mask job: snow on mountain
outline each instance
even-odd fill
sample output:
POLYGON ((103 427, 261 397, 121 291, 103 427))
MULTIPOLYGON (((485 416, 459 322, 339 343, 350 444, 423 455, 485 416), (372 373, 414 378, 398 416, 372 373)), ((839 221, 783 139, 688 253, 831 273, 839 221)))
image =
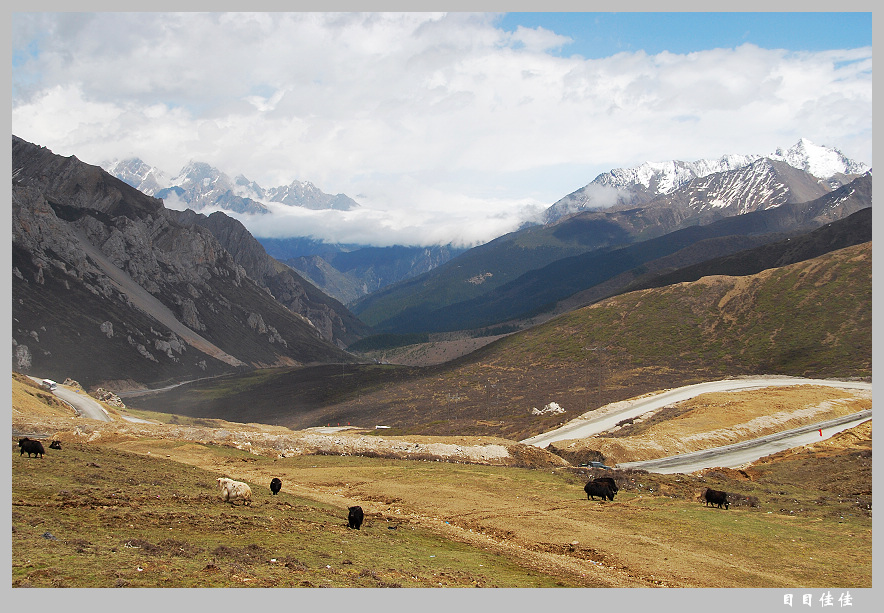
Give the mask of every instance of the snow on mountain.
POLYGON ((170 186, 155 193, 156 197, 164 199, 177 200, 172 208, 178 208, 182 205, 196 211, 212 208, 218 208, 243 213, 267 213, 267 208, 261 202, 237 194, 235 185, 226 174, 206 163, 191 161, 181 171, 178 176, 170 180, 170 186))
POLYGON ((164 199, 171 208, 188 208, 199 211, 209 208, 219 208, 244 213, 266 213, 270 211, 264 203, 273 202, 316 210, 323 209, 350 210, 360 205, 344 194, 331 195, 323 192, 310 182, 293 181, 290 185, 267 189, 239 174, 233 181, 226 174, 207 163, 191 161, 175 176, 170 178, 157 168, 148 165, 137 157, 120 161, 104 162, 102 168, 145 194, 164 199))
POLYGON ((169 177, 157 168, 148 165, 137 157, 105 163, 101 166, 109 173, 145 194, 150 195, 169 185, 169 177))
POLYGON ((359 204, 343 194, 331 195, 323 192, 310 182, 293 181, 290 185, 273 188, 266 192, 267 201, 278 202, 292 206, 299 206, 310 209, 324 209, 349 210, 358 208, 359 204))
POLYGON ((675 161, 659 162, 646 162, 634 168, 617 168, 600 175, 589 184, 557 201, 544 212, 543 219, 547 223, 586 209, 606 208, 616 205, 640 205, 660 196, 670 194, 683 187, 692 181, 720 173, 738 170, 765 158, 783 162, 794 168, 804 171, 826 183, 830 190, 843 184, 842 175, 859 175, 867 170, 864 164, 847 159, 837 148, 818 146, 806 139, 801 139, 798 143, 787 150, 780 148, 773 154, 766 156, 729 154, 713 160, 703 159, 692 162, 675 161))
POLYGON ((865 164, 851 160, 845 156, 837 148, 818 146, 806 139, 802 139, 788 150, 779 149, 769 157, 786 162, 791 166, 805 171, 821 179, 828 179, 839 174, 862 174, 868 170, 865 164))
POLYGON ((664 162, 646 162, 637 167, 629 169, 618 168, 596 178, 593 182, 619 188, 634 185, 640 185, 656 194, 668 194, 696 178, 719 172, 723 172, 740 168, 749 164, 763 156, 726 155, 716 160, 708 160, 704 159, 693 162, 672 161, 664 162))

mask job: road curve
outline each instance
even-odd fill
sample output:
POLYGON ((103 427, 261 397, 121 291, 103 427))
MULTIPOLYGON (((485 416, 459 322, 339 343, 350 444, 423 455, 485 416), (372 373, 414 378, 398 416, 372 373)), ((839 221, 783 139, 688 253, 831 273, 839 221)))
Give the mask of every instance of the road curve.
POLYGON ((528 444, 543 448, 552 442, 563 440, 586 438, 608 430, 624 419, 637 417, 649 411, 691 398, 704 393, 743 390, 773 386, 810 385, 821 385, 842 388, 872 390, 872 384, 867 382, 845 381, 791 377, 751 377, 707 382, 676 388, 648 397, 610 404, 593 411, 585 413, 554 430, 522 440, 522 444, 528 444))
MULTIPOLYGON (((60 399, 73 407, 79 416, 104 421, 112 421, 112 419, 98 401, 87 395, 78 392, 71 388, 58 384, 56 388, 52 393, 60 399)), ((156 423, 151 421, 122 414, 120 415, 124 420, 135 423, 156 423)), ((42 379, 34 376, 29 376, 32 380, 39 384, 41 383, 42 379)))
MULTIPOLYGON (((99 403, 90 397, 65 386, 58 384, 56 388, 52 393, 75 409, 79 416, 104 421, 112 421, 110 417, 99 403)), ((43 379, 32 376, 30 378, 37 383, 40 384, 43 379)))
POLYGON ((656 473, 688 473, 711 467, 724 467, 735 468, 763 457, 790 448, 825 440, 837 433, 872 419, 872 410, 868 409, 857 413, 810 425, 725 446, 645 461, 620 463, 615 466, 619 469, 641 469, 656 473))

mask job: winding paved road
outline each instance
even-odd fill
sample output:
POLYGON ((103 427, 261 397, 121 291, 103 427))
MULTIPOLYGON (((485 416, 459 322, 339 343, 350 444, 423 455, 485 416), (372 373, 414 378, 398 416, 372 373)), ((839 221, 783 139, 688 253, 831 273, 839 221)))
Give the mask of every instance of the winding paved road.
POLYGON ((745 390, 773 386, 810 385, 821 385, 842 388, 872 390, 872 384, 864 382, 812 379, 792 377, 760 377, 754 378, 730 379, 708 382, 676 388, 649 397, 607 405, 596 410, 585 413, 554 430, 526 439, 520 442, 544 448, 551 442, 563 440, 585 438, 608 430, 624 419, 637 417, 649 411, 692 398, 703 393, 727 391, 745 390))
POLYGON ((872 419, 872 411, 869 409, 823 422, 757 438, 752 440, 690 453, 681 454, 647 461, 618 463, 615 468, 622 469, 627 468, 642 469, 657 473, 688 473, 711 467, 724 467, 735 468, 763 457, 787 449, 825 440, 837 433, 872 419))
MULTIPOLYGON (((56 388, 52 393, 75 409, 79 416, 104 421, 112 421, 110 417, 103 408, 96 400, 84 394, 79 393, 73 389, 58 384, 56 388)), ((40 385, 42 379, 31 376, 30 378, 40 385)))

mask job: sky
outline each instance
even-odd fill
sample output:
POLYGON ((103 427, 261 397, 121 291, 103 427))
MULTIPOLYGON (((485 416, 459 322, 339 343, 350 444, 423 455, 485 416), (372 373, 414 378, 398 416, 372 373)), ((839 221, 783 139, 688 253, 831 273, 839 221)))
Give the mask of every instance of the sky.
POLYGON ((727 154, 770 154, 806 138, 872 167, 872 13, 164 13, 12 13, 12 133, 24 139, 94 165, 134 156, 174 177, 190 160, 209 163, 232 177, 242 175, 266 188, 307 180, 328 194, 344 193, 362 205, 354 211, 305 211, 279 205, 270 216, 237 216, 255 236, 310 236, 332 242, 384 245, 479 244, 511 231, 602 173, 651 161, 712 159, 727 154))

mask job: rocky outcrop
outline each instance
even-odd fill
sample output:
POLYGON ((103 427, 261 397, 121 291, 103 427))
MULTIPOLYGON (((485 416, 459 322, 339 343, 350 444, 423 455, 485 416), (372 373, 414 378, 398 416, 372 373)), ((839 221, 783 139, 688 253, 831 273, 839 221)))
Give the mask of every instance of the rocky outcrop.
POLYGON ((121 398, 112 392, 103 388, 98 387, 91 395, 97 399, 111 406, 119 408, 127 408, 121 398))

